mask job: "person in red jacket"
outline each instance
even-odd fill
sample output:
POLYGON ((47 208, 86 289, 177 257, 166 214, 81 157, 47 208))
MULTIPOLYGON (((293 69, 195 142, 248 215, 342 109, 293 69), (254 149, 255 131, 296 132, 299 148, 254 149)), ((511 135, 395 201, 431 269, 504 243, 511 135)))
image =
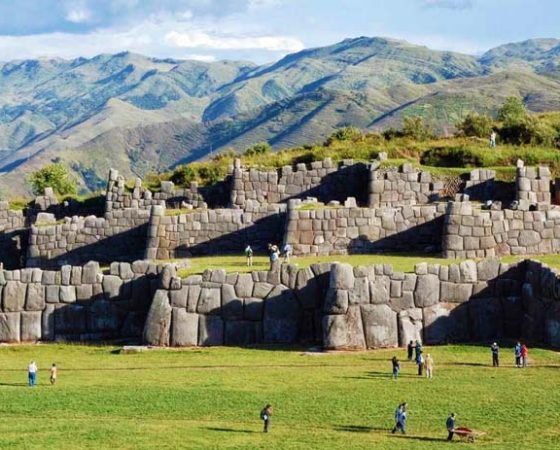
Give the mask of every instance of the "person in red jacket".
POLYGON ((528 349, 526 345, 524 343, 521 348, 521 359, 522 367, 527 367, 528 363, 528 349))

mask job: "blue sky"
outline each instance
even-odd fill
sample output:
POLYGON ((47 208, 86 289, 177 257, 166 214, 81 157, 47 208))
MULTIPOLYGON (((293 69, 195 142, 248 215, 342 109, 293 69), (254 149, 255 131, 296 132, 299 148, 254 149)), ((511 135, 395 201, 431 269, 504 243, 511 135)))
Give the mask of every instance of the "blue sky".
POLYGON ((225 59, 242 59, 262 63, 275 60, 284 55, 304 48, 332 44, 350 36, 385 36, 403 39, 433 48, 472 53, 480 53, 496 45, 538 37, 560 37, 560 0, 0 0, 0 61, 39 57, 90 57, 100 53, 114 53, 127 50, 152 56, 208 60, 225 59))

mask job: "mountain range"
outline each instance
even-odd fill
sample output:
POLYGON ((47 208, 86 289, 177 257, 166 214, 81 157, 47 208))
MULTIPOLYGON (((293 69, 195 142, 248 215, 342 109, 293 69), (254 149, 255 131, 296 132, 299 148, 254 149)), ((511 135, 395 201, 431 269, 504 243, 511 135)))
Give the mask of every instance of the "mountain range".
POLYGON ((560 39, 536 39, 499 46, 479 56, 434 50, 396 39, 357 37, 330 46, 304 50, 267 65, 241 61, 207 62, 152 58, 127 52, 90 58, 25 60, 0 63, 0 194, 5 197, 29 194, 29 187, 24 181, 24 175, 53 161, 60 161, 69 166, 84 190, 94 190, 103 186, 109 166, 117 168, 126 176, 143 175, 149 171, 159 171, 230 148, 242 150, 260 141, 267 141, 276 149, 322 141, 337 128, 350 124, 368 130, 400 125, 405 115, 421 115, 441 133, 453 132, 453 124, 472 111, 493 113, 509 95, 520 95, 531 112, 560 110, 560 39))

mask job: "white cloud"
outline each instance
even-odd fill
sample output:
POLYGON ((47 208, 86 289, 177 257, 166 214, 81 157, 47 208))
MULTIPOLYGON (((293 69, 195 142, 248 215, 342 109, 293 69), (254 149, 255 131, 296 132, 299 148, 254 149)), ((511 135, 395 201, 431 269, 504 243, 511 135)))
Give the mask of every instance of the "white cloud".
POLYGON ((185 55, 184 59, 191 60, 206 62, 212 62, 216 61, 216 57, 212 55, 202 54, 189 54, 185 55))
POLYGON ((214 35, 205 32, 197 31, 182 32, 172 31, 165 35, 165 40, 172 45, 179 47, 190 48, 205 48, 219 50, 261 49, 271 51, 298 51, 304 48, 303 43, 297 38, 281 36, 244 36, 234 37, 214 35))
POLYGON ((68 2, 66 5, 66 11, 65 20, 76 24, 85 23, 89 21, 92 17, 92 13, 90 9, 81 1, 76 2, 68 2))

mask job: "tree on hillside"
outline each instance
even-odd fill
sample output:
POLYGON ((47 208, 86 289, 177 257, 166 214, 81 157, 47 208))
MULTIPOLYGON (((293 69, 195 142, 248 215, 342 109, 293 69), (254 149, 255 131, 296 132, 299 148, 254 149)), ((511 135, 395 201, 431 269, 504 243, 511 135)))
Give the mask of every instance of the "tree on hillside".
POLYGON ((267 154, 272 152, 272 148, 270 144, 267 142, 260 142, 247 149, 244 153, 245 156, 251 156, 267 154))
POLYGON ((41 169, 34 172, 28 177, 33 191, 37 195, 41 195, 46 187, 51 187, 56 194, 63 195, 77 194, 77 184, 75 179, 71 177, 64 165, 60 163, 54 163, 46 166, 41 169))
POLYGON ((502 107, 498 111, 497 119, 506 127, 522 123, 528 116, 528 112, 521 98, 516 96, 509 96, 506 100, 502 107))
POLYGON ((195 181, 197 175, 195 170, 194 170, 188 165, 181 165, 176 167, 171 176, 170 179, 175 185, 179 186, 188 187, 192 181, 195 181))
POLYGON ((426 124, 423 118, 419 116, 409 116, 403 118, 403 135, 420 141, 428 139, 434 136, 430 126, 426 124))
POLYGON ((325 143, 328 147, 332 142, 337 141, 347 141, 356 139, 362 137, 362 133, 361 130, 355 127, 348 126, 348 127, 339 128, 332 133, 327 139, 325 143))
POLYGON ((491 117, 486 114, 480 115, 476 113, 469 113, 464 120, 456 125, 457 129, 465 136, 474 137, 487 138, 491 133, 494 127, 494 123, 491 117))

